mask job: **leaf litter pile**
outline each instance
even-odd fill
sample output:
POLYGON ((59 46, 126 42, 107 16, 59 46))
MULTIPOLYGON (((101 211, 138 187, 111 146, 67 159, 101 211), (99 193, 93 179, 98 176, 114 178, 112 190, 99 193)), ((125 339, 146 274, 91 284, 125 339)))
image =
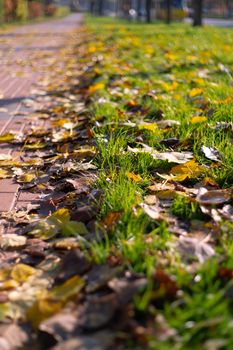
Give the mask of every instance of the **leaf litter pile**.
POLYGON ((22 154, 19 161, 0 153, 0 179, 11 177, 22 187, 19 191, 37 194, 39 199, 26 207, 3 213, 1 219, 7 230, 0 236, 1 254, 0 287, 0 348, 5 349, 156 349, 189 349, 230 349, 233 342, 233 242, 233 202, 232 198, 233 168, 233 122, 232 36, 230 30, 208 29, 195 30, 183 25, 172 25, 169 29, 162 25, 125 24, 117 21, 92 19, 66 47, 63 57, 66 66, 48 74, 34 103, 40 109, 31 116, 31 127, 22 136, 11 133, 0 135, 0 143, 11 143, 22 154))

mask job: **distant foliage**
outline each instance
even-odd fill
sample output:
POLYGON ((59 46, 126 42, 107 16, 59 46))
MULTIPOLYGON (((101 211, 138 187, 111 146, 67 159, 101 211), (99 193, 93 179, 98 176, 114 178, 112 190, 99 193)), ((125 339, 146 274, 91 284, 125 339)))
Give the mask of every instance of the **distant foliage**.
POLYGON ((48 16, 54 16, 57 10, 57 7, 55 5, 51 4, 49 6, 48 4, 45 8, 45 15, 48 16))
POLYGON ((28 3, 29 11, 29 18, 32 19, 37 18, 43 16, 43 13, 44 11, 42 3, 41 3, 37 1, 31 1, 28 3))
POLYGON ((28 19, 33 19, 44 16, 54 16, 57 10, 56 6, 52 4, 44 5, 44 2, 39 0, 38 1, 18 0, 0 0, 0 22, 10 22, 15 20, 20 21, 24 21, 28 19))
POLYGON ((14 20, 16 18, 17 2, 16 0, 5 0, 4 3, 4 20, 7 22, 14 20))
POLYGON ((24 21, 28 19, 28 1, 26 0, 19 0, 17 1, 16 14, 16 19, 22 21, 24 21))

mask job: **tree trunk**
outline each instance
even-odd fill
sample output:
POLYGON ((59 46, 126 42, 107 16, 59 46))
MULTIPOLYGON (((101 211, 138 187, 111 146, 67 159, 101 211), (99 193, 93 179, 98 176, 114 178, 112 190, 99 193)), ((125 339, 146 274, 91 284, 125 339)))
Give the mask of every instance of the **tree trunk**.
POLYGON ((139 21, 141 18, 141 14, 142 0, 137 0, 137 17, 139 21))
POLYGON ((203 0, 193 0, 193 26, 202 26, 202 20, 203 4, 203 0))
POLYGON ((89 5, 89 10, 92 15, 94 12, 94 0, 90 0, 89 5))
POLYGON ((151 14, 152 0, 146 0, 146 15, 147 23, 150 23, 151 21, 151 14))
POLYGON ((0 23, 3 23, 4 19, 4 0, 0 0, 0 23))
POLYGON ((167 24, 170 24, 172 19, 172 0, 166 0, 166 13, 167 11, 166 16, 166 20, 167 24))
POLYGON ((98 14, 99 16, 103 16, 104 2, 104 0, 99 0, 98 3, 98 14))

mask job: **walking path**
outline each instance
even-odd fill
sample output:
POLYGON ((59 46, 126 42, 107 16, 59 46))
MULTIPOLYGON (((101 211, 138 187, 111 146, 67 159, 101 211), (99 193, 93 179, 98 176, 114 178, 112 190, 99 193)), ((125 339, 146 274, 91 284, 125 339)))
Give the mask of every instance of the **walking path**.
MULTIPOLYGON (((73 14, 65 18, 57 20, 52 20, 39 24, 27 25, 5 32, 0 33, 0 136, 9 132, 20 133, 29 126, 30 122, 25 116, 28 111, 33 109, 31 102, 26 100, 30 98, 32 90, 37 82, 42 79, 49 67, 52 67, 59 58, 59 54, 64 46, 65 42, 77 27, 81 21, 81 15, 77 14, 73 14)), ((35 195, 28 193, 18 193, 18 185, 11 179, 1 179, 0 173, 0 212, 12 210, 16 205, 16 203, 23 205, 34 199, 35 195)), ((0 155, 5 154, 10 154, 17 158, 17 153, 14 148, 8 144, 0 143, 0 155)))

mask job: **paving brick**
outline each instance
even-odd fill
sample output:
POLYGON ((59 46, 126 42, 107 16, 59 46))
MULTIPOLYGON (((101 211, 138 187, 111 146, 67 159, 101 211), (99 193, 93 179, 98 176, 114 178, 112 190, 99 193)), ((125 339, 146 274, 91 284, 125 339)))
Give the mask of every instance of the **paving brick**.
POLYGON ((16 193, 19 187, 20 186, 16 183, 14 183, 12 179, 4 179, 0 180, 0 194, 3 193, 7 194, 8 193, 16 193))
POLYGON ((20 192, 19 195, 17 202, 32 201, 34 201, 39 199, 39 195, 34 193, 28 192, 20 192))
MULTIPOLYGON (((66 39, 73 31, 77 26, 81 18, 77 13, 67 18, 50 21, 43 23, 19 27, 10 31, 10 35, 4 36, 4 43, 0 48, 0 53, 4 48, 4 55, 1 56, 0 67, 0 94, 3 93, 3 97, 0 101, 0 107, 8 110, 0 112, 0 134, 8 131, 20 132, 23 130, 30 130, 31 124, 30 120, 25 118, 20 112, 28 112, 33 111, 33 108, 27 108, 21 104, 24 99, 30 97, 30 91, 34 84, 38 82, 45 74, 45 68, 48 64, 48 59, 55 56, 59 57, 59 51, 62 47, 66 39)), ((21 208, 38 199, 38 195, 28 192, 18 192, 19 186, 10 179, 0 180, 0 211, 8 211, 14 207, 21 208)), ((18 160, 21 154, 21 150, 10 144, 0 144, 0 153, 11 154, 18 160)), ((42 125, 44 121, 37 123, 37 126, 42 125)), ((34 117, 33 123, 38 121, 34 117)))
POLYGON ((0 212, 3 212, 11 210, 14 204, 16 198, 16 194, 14 193, 0 193, 0 212))

